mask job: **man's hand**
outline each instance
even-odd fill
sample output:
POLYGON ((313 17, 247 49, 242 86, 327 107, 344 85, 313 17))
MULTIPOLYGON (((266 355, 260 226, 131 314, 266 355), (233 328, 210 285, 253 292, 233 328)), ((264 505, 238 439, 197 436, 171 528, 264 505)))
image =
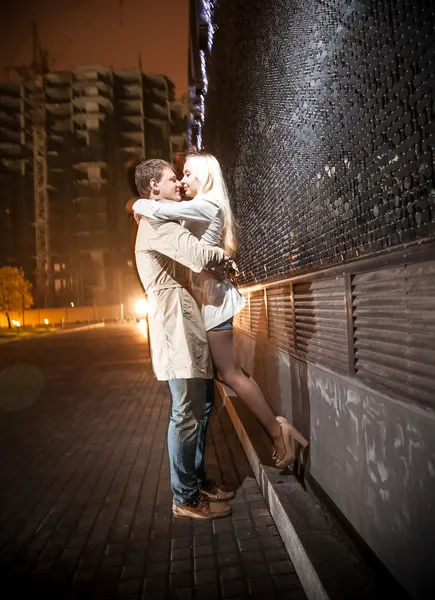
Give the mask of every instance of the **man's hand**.
POLYGON ((226 257, 224 262, 220 265, 211 269, 203 269, 209 274, 216 279, 221 281, 227 278, 232 281, 238 274, 238 270, 237 266, 234 261, 230 257, 226 257))
POLYGON ((225 267, 226 263, 222 263, 222 265, 220 265, 214 268, 210 269, 204 269, 204 271, 214 278, 220 281, 224 280, 227 276, 225 267))

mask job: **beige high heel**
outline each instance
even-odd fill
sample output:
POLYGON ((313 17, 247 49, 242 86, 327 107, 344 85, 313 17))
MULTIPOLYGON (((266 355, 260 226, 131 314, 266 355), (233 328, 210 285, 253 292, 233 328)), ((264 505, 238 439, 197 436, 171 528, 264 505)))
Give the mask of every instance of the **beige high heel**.
MULTIPOLYGON (((288 420, 285 417, 281 416, 276 416, 276 419, 280 424, 283 423, 287 422, 288 424, 288 420)), ((275 462, 277 458, 277 449, 274 447, 272 455, 272 458, 275 462)))
POLYGON ((292 426, 286 421, 284 422, 280 422, 281 432, 282 439, 284 443, 285 451, 284 455, 279 454, 277 448, 274 449, 273 456, 277 468, 282 469, 286 468, 291 462, 293 458, 294 453, 291 444, 291 438, 292 426))
POLYGON ((285 468, 292 461, 294 454, 291 442, 292 437, 295 441, 297 449, 301 445, 304 456, 308 446, 308 442, 291 423, 290 424, 286 418, 281 416, 277 416, 276 419, 279 423, 281 427, 281 431, 286 450, 284 457, 279 456, 277 449, 275 447, 272 456, 276 463, 277 468, 285 468))

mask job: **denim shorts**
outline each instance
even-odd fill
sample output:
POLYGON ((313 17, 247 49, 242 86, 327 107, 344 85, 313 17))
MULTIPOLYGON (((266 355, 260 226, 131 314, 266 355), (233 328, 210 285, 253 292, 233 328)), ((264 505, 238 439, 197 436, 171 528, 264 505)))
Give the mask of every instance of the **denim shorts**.
POLYGON ((233 317, 231 317, 231 318, 227 320, 215 327, 210 330, 211 331, 223 331, 232 330, 233 328, 233 317))

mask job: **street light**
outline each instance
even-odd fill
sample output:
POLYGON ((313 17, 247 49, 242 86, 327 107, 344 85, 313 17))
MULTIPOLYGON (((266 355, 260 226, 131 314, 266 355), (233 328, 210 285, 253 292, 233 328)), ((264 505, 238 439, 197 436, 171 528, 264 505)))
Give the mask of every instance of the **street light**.
POLYGON ((137 315, 138 318, 142 318, 146 316, 148 312, 148 303, 146 299, 142 298, 136 301, 135 308, 137 315))

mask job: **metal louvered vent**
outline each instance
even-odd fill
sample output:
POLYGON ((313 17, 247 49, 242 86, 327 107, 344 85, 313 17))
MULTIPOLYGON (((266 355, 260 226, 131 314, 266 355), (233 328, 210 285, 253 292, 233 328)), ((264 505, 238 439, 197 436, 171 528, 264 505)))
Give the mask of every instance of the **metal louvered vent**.
POLYGON ((295 352, 293 321, 293 310, 292 291, 291 284, 286 284, 279 287, 273 287, 266 290, 267 296, 269 335, 270 342, 278 348, 291 353, 295 352))
POLYGON ((348 368, 347 324, 346 311, 344 277, 329 279, 319 281, 302 283, 294 285, 294 305, 296 328, 296 336, 298 354, 305 359, 331 368, 339 372, 347 372, 348 368))
POLYGON ((403 266, 353 276, 353 306, 356 372, 357 376, 394 394, 435 406, 435 261, 420 264, 403 266))
POLYGON ((238 313, 236 315, 234 319, 234 325, 238 328, 245 333, 250 333, 250 318, 249 303, 248 294, 241 291, 242 296, 246 299, 246 303, 243 309, 238 313))
POLYGON ((261 289, 250 293, 249 299, 251 323, 251 333, 254 335, 267 336, 267 311, 265 301, 264 289, 261 289))

